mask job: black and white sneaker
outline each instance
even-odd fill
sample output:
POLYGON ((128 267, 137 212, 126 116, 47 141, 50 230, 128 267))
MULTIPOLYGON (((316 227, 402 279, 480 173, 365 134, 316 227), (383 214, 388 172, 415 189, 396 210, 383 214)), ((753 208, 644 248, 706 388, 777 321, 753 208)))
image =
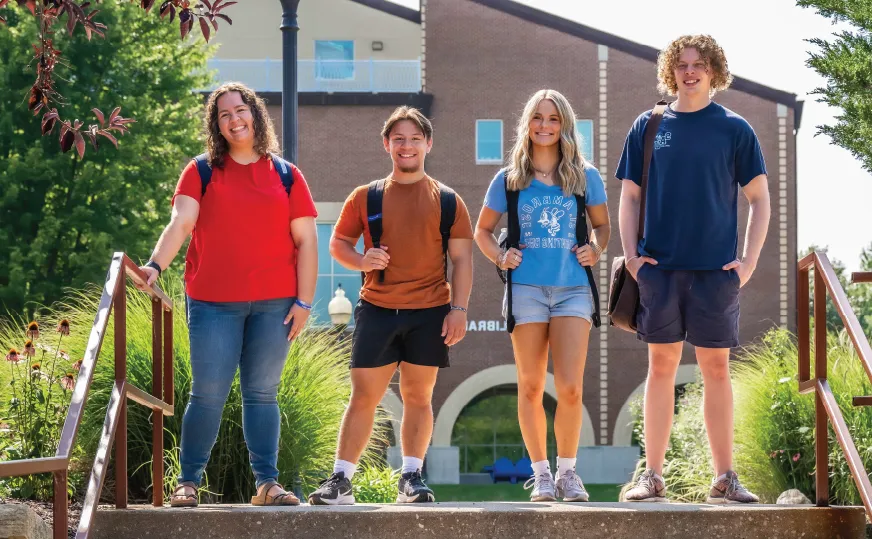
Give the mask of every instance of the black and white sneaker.
POLYGON ((355 501, 352 491, 351 481, 345 477, 344 472, 334 472, 329 478, 321 482, 319 488, 308 496, 308 501, 310 505, 353 505, 355 501))
POLYGON ((433 491, 426 486, 422 478, 420 470, 403 473, 398 483, 398 495, 396 503, 420 503, 435 502, 435 497, 433 491))

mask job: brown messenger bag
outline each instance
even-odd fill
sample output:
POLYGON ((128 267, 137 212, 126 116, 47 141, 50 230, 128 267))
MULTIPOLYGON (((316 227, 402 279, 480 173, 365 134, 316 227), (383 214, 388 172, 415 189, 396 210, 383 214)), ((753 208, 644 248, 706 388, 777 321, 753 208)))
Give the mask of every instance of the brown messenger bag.
MULTIPOLYGON (((636 281, 627 269, 625 256, 620 256, 613 259, 611 270, 611 278, 608 305, 609 324, 629 332, 636 332, 636 317, 639 304, 639 289, 636 281)), ((643 152, 643 166, 642 170, 640 212, 638 226, 638 239, 644 238, 647 191, 649 172, 657 130, 662 119, 667 103, 661 100, 657 103, 645 128, 643 152)))

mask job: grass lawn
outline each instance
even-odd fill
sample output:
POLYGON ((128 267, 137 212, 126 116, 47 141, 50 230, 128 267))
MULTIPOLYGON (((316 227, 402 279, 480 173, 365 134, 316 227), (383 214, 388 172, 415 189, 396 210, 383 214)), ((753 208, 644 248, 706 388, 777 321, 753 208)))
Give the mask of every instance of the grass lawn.
MULTIPOLYGON (((494 484, 482 485, 473 484, 453 485, 430 485, 436 496, 437 501, 443 502, 454 501, 529 501, 529 490, 524 490, 521 483, 512 485, 506 481, 494 484)), ((589 484, 585 486, 590 495, 590 501, 601 502, 617 502, 621 485, 589 484)))

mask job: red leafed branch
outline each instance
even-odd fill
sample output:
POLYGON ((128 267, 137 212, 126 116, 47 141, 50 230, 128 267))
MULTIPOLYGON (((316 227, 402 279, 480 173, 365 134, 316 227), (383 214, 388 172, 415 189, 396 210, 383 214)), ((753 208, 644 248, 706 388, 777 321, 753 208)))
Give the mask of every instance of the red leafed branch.
MULTIPOLYGON (((39 25, 39 42, 33 45, 36 79, 28 94, 28 107, 35 115, 52 104, 64 105, 63 98, 55 89, 53 74, 58 65, 64 65, 61 59, 61 51, 55 48, 52 37, 61 18, 66 15, 66 30, 71 36, 80 24, 88 40, 94 36, 105 37, 106 26, 94 19, 100 10, 91 8, 91 2, 87 0, 80 3, 75 0, 16 0, 17 6, 26 8, 36 18, 39 25)), ((118 141, 113 132, 123 135, 128 132, 128 126, 135 120, 120 116, 120 107, 114 109, 107 119, 98 108, 92 109, 99 123, 85 126, 83 122, 77 119, 72 121, 62 119, 56 107, 42 116, 41 128, 43 136, 51 133, 56 123, 61 123, 60 142, 62 151, 67 153, 74 145, 80 157, 84 156, 86 136, 96 151, 100 137, 107 139, 117 148, 118 141)), ((172 24, 178 15, 181 38, 185 38, 198 22, 204 40, 209 41, 212 31, 217 31, 219 18, 231 25, 233 21, 221 11, 238 2, 222 0, 164 0, 159 6, 159 16, 164 20, 168 15, 172 24)), ((154 6, 157 0, 132 0, 148 13, 154 6)), ((0 0, 0 9, 6 8, 10 0, 0 0)), ((6 24, 6 19, 0 14, 0 24, 6 24)))

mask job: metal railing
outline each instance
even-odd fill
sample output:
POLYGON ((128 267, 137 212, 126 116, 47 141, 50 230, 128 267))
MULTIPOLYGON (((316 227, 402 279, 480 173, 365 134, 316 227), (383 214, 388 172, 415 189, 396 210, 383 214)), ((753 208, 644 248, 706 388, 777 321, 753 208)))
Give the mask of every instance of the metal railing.
POLYGON ((116 465, 115 502, 117 508, 127 508, 127 398, 153 410, 153 506, 163 506, 163 416, 174 414, 173 355, 173 302, 156 286, 147 286, 145 274, 123 253, 118 251, 113 256, 62 431, 58 448, 54 457, 19 460, 0 463, 0 478, 45 473, 53 473, 53 539, 68 538, 68 509, 67 488, 70 459, 93 378, 95 366, 109 323, 110 314, 114 315, 115 378, 76 534, 76 539, 86 539, 89 534, 107 470, 110 450, 114 441, 116 465), (153 385, 151 394, 134 386, 127 380, 126 277, 130 277, 135 284, 152 298, 153 385))
MULTIPOLYGON (((421 91, 421 60, 298 60, 298 92, 328 92, 415 93, 421 91)), ((230 81, 239 81, 259 92, 280 92, 282 88, 282 61, 273 59, 212 59, 207 62, 208 69, 217 71, 216 79, 218 84, 230 81)), ((205 90, 215 89, 216 85, 205 90)))
MULTIPOLYGON (((828 292, 840 316, 868 377, 872 382, 872 348, 866 337, 826 254, 822 252, 814 252, 801 259, 798 264, 797 289, 799 356, 799 393, 815 393, 815 450, 816 460, 815 475, 816 505, 822 507, 829 506, 828 431, 828 420, 831 424, 837 440, 842 449, 866 510, 867 517, 872 516, 872 486, 863 464, 827 379, 827 335, 826 314, 828 292), (815 377, 811 378, 810 369, 811 356, 810 339, 809 272, 814 269, 814 324, 815 377)), ((872 396, 859 396, 853 398, 853 406, 872 406, 872 396)), ((872 272, 851 274, 853 282, 872 282, 872 272)))

